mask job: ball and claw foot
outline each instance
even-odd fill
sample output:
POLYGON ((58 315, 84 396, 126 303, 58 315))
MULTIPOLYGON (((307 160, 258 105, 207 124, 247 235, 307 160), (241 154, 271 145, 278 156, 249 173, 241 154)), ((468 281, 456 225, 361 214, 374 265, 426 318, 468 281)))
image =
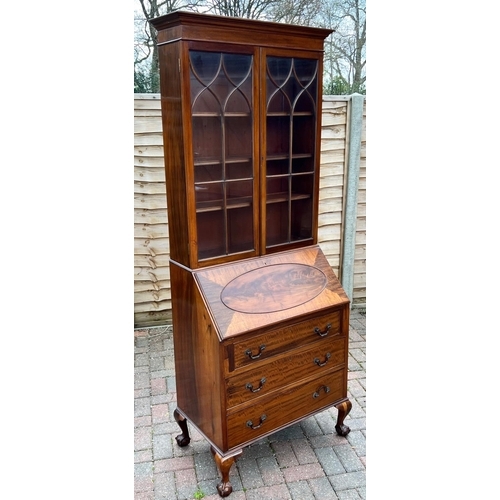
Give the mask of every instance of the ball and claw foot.
POLYGON ((228 496, 232 493, 233 489, 231 484, 229 483, 220 482, 217 486, 217 490, 219 494, 219 496, 223 497, 227 497, 228 496))
POLYGON ((348 435, 350 431, 350 429, 347 425, 341 424, 343 425, 336 425, 335 427, 337 434, 344 437, 348 435))
POLYGON ((182 432, 183 433, 175 437, 178 446, 183 447, 187 446, 190 442, 190 438, 188 429, 187 425, 187 421, 176 409, 174 412, 174 417, 182 432))

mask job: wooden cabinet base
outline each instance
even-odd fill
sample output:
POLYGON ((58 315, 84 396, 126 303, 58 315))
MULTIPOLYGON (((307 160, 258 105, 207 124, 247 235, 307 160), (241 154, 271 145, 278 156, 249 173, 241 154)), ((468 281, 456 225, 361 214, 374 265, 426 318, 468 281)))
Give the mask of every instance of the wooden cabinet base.
MULTIPOLYGON (((221 497, 227 497, 232 493, 233 489, 229 479, 230 470, 235 461, 243 454, 243 449, 232 450, 229 455, 222 454, 211 444, 211 452, 222 480, 216 486, 218 492, 221 497)), ((352 403, 348 400, 346 400, 334 406, 338 409, 338 414, 337 423, 335 427, 337 434, 344 437, 348 435, 350 431, 349 427, 343 423, 345 418, 352 408, 352 403)), ((190 438, 187 424, 187 420, 179 411, 177 407, 174 411, 174 417, 182 432, 176 439, 178 446, 183 447, 187 446, 190 442, 190 438)), ((325 389, 330 389, 323 387, 320 388, 325 391, 325 389)), ((253 440, 257 442, 260 438, 253 440)), ((259 427, 263 422, 261 421, 259 427)))

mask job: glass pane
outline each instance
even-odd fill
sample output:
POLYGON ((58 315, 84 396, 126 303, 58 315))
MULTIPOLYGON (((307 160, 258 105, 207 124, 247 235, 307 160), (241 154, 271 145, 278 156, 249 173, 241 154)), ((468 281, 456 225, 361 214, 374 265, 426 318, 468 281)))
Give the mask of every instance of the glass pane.
POLYGON ((271 246, 286 243, 289 241, 288 233, 289 223, 289 210, 288 203, 282 202, 278 203, 273 203, 267 204, 266 223, 266 246, 271 246))
POLYGON ((217 211, 213 211, 200 213, 197 214, 198 236, 198 255, 199 259, 205 259, 214 257, 225 254, 225 247, 224 212, 221 210, 217 211))
POLYGON ((292 176, 292 197, 303 196, 312 197, 313 189, 313 184, 314 176, 311 174, 304 175, 298 175, 292 176))
POLYGON ((290 135, 290 121, 289 117, 273 116, 267 118, 266 142, 267 142, 267 156, 284 155, 289 155, 290 135))
POLYGON ((253 142, 254 138, 253 123, 253 56, 248 54, 237 54, 221 52, 190 51, 190 72, 195 190, 199 255, 200 259, 223 256, 229 253, 254 249, 253 218, 254 175, 253 142), (238 223, 237 214, 241 214, 241 219, 238 223))
POLYGON ((312 238, 313 222, 313 196, 315 173, 315 150, 318 86, 318 60, 308 59, 280 57, 268 57, 266 76, 266 101, 267 105, 266 136, 266 189, 266 246, 280 245, 312 238))
POLYGON ((252 158, 253 133, 252 118, 249 114, 244 116, 230 117, 225 117, 225 134, 226 156, 227 160, 244 157, 248 159, 252 158))
POLYGON ((253 167, 251 161, 243 162, 226 163, 226 177, 228 180, 239 179, 248 179, 253 178, 253 167))
POLYGON ((314 164, 313 157, 311 156, 306 158, 294 158, 292 161, 292 173, 314 172, 314 164))
POLYGON ((268 159, 267 164, 266 176, 281 175, 289 173, 289 159, 282 159, 272 160, 268 159))
POLYGON ((243 204, 247 204, 251 202, 251 197, 253 189, 253 180, 247 181, 234 181, 226 183, 228 205, 243 204))
POLYGON ((200 184, 195 184, 195 193, 196 205, 197 209, 204 209, 221 208, 223 204, 223 197, 224 199, 223 188, 224 184, 220 182, 214 182, 216 183, 200 184))
POLYGON ((289 197, 289 176, 283 176, 279 177, 267 177, 267 201, 275 201, 276 199, 287 200, 289 197))
POLYGON ((306 87, 310 85, 316 77, 317 73, 318 61, 311 59, 306 59, 294 58, 294 69, 295 75, 299 82, 300 82, 301 86, 306 87))
POLYGON ((222 166, 219 162, 219 164, 207 164, 195 165, 194 171, 196 183, 205 182, 211 182, 219 180, 222 180, 222 166))
POLYGON ((193 145, 194 161, 196 163, 207 160, 216 161, 221 161, 222 157, 223 137, 220 117, 203 116, 205 117, 194 116, 192 120, 193 145))
POLYGON ((315 121, 313 116, 295 116, 293 120, 293 137, 292 154, 313 154, 315 147, 315 121))
POLYGON ((292 201, 291 208, 291 240, 294 241, 311 238, 312 236, 312 198, 307 199, 301 199, 292 201))
POLYGON ((228 235, 229 253, 234 253, 252 250, 254 249, 253 220, 253 208, 251 204, 249 206, 232 209, 227 212, 228 216, 228 235))

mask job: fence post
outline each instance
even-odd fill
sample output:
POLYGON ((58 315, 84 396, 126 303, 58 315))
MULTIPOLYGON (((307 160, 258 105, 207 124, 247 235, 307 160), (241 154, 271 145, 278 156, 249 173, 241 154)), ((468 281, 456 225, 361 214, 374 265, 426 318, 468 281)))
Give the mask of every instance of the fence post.
POLYGON ((341 276, 342 285, 350 300, 352 308, 353 292, 354 266, 357 210, 357 200, 359 180, 360 164, 360 153, 362 132, 363 112, 364 96, 356 93, 351 95, 350 124, 348 133, 349 135, 349 145, 347 163, 344 222, 343 229, 342 269, 341 276))

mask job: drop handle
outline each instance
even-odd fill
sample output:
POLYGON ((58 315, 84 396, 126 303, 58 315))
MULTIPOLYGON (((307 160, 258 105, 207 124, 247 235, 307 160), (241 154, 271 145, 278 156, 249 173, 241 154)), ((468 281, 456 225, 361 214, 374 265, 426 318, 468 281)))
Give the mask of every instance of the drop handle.
POLYGON ((249 349, 244 353, 252 360, 257 359, 262 355, 262 353, 266 347, 265 344, 263 344, 259 346, 259 350, 258 354, 254 355, 253 356, 252 351, 253 350, 249 349))
POLYGON ((315 358, 314 360, 314 363, 321 367, 326 365, 331 356, 331 353, 327 352, 325 356, 325 361, 323 362, 321 362, 319 358, 315 358))
POLYGON ((320 391, 323 389, 325 393, 326 394, 330 392, 330 388, 327 386, 323 385, 317 391, 313 393, 313 398, 318 398, 320 395, 320 391))
POLYGON ((266 379, 264 376, 260 381, 260 385, 256 388, 254 389, 252 384, 251 383, 247 383, 245 387, 253 393, 259 392, 262 388, 266 381, 266 379))
POLYGON ((331 324, 327 324, 325 329, 326 330, 322 331, 317 327, 313 331, 321 337, 325 337, 328 333, 332 326, 331 324))
POLYGON ((254 426, 252 420, 249 420, 246 422, 246 426, 254 430, 259 429, 262 425, 266 419, 267 417, 264 413, 260 418, 260 420, 259 425, 254 426))

